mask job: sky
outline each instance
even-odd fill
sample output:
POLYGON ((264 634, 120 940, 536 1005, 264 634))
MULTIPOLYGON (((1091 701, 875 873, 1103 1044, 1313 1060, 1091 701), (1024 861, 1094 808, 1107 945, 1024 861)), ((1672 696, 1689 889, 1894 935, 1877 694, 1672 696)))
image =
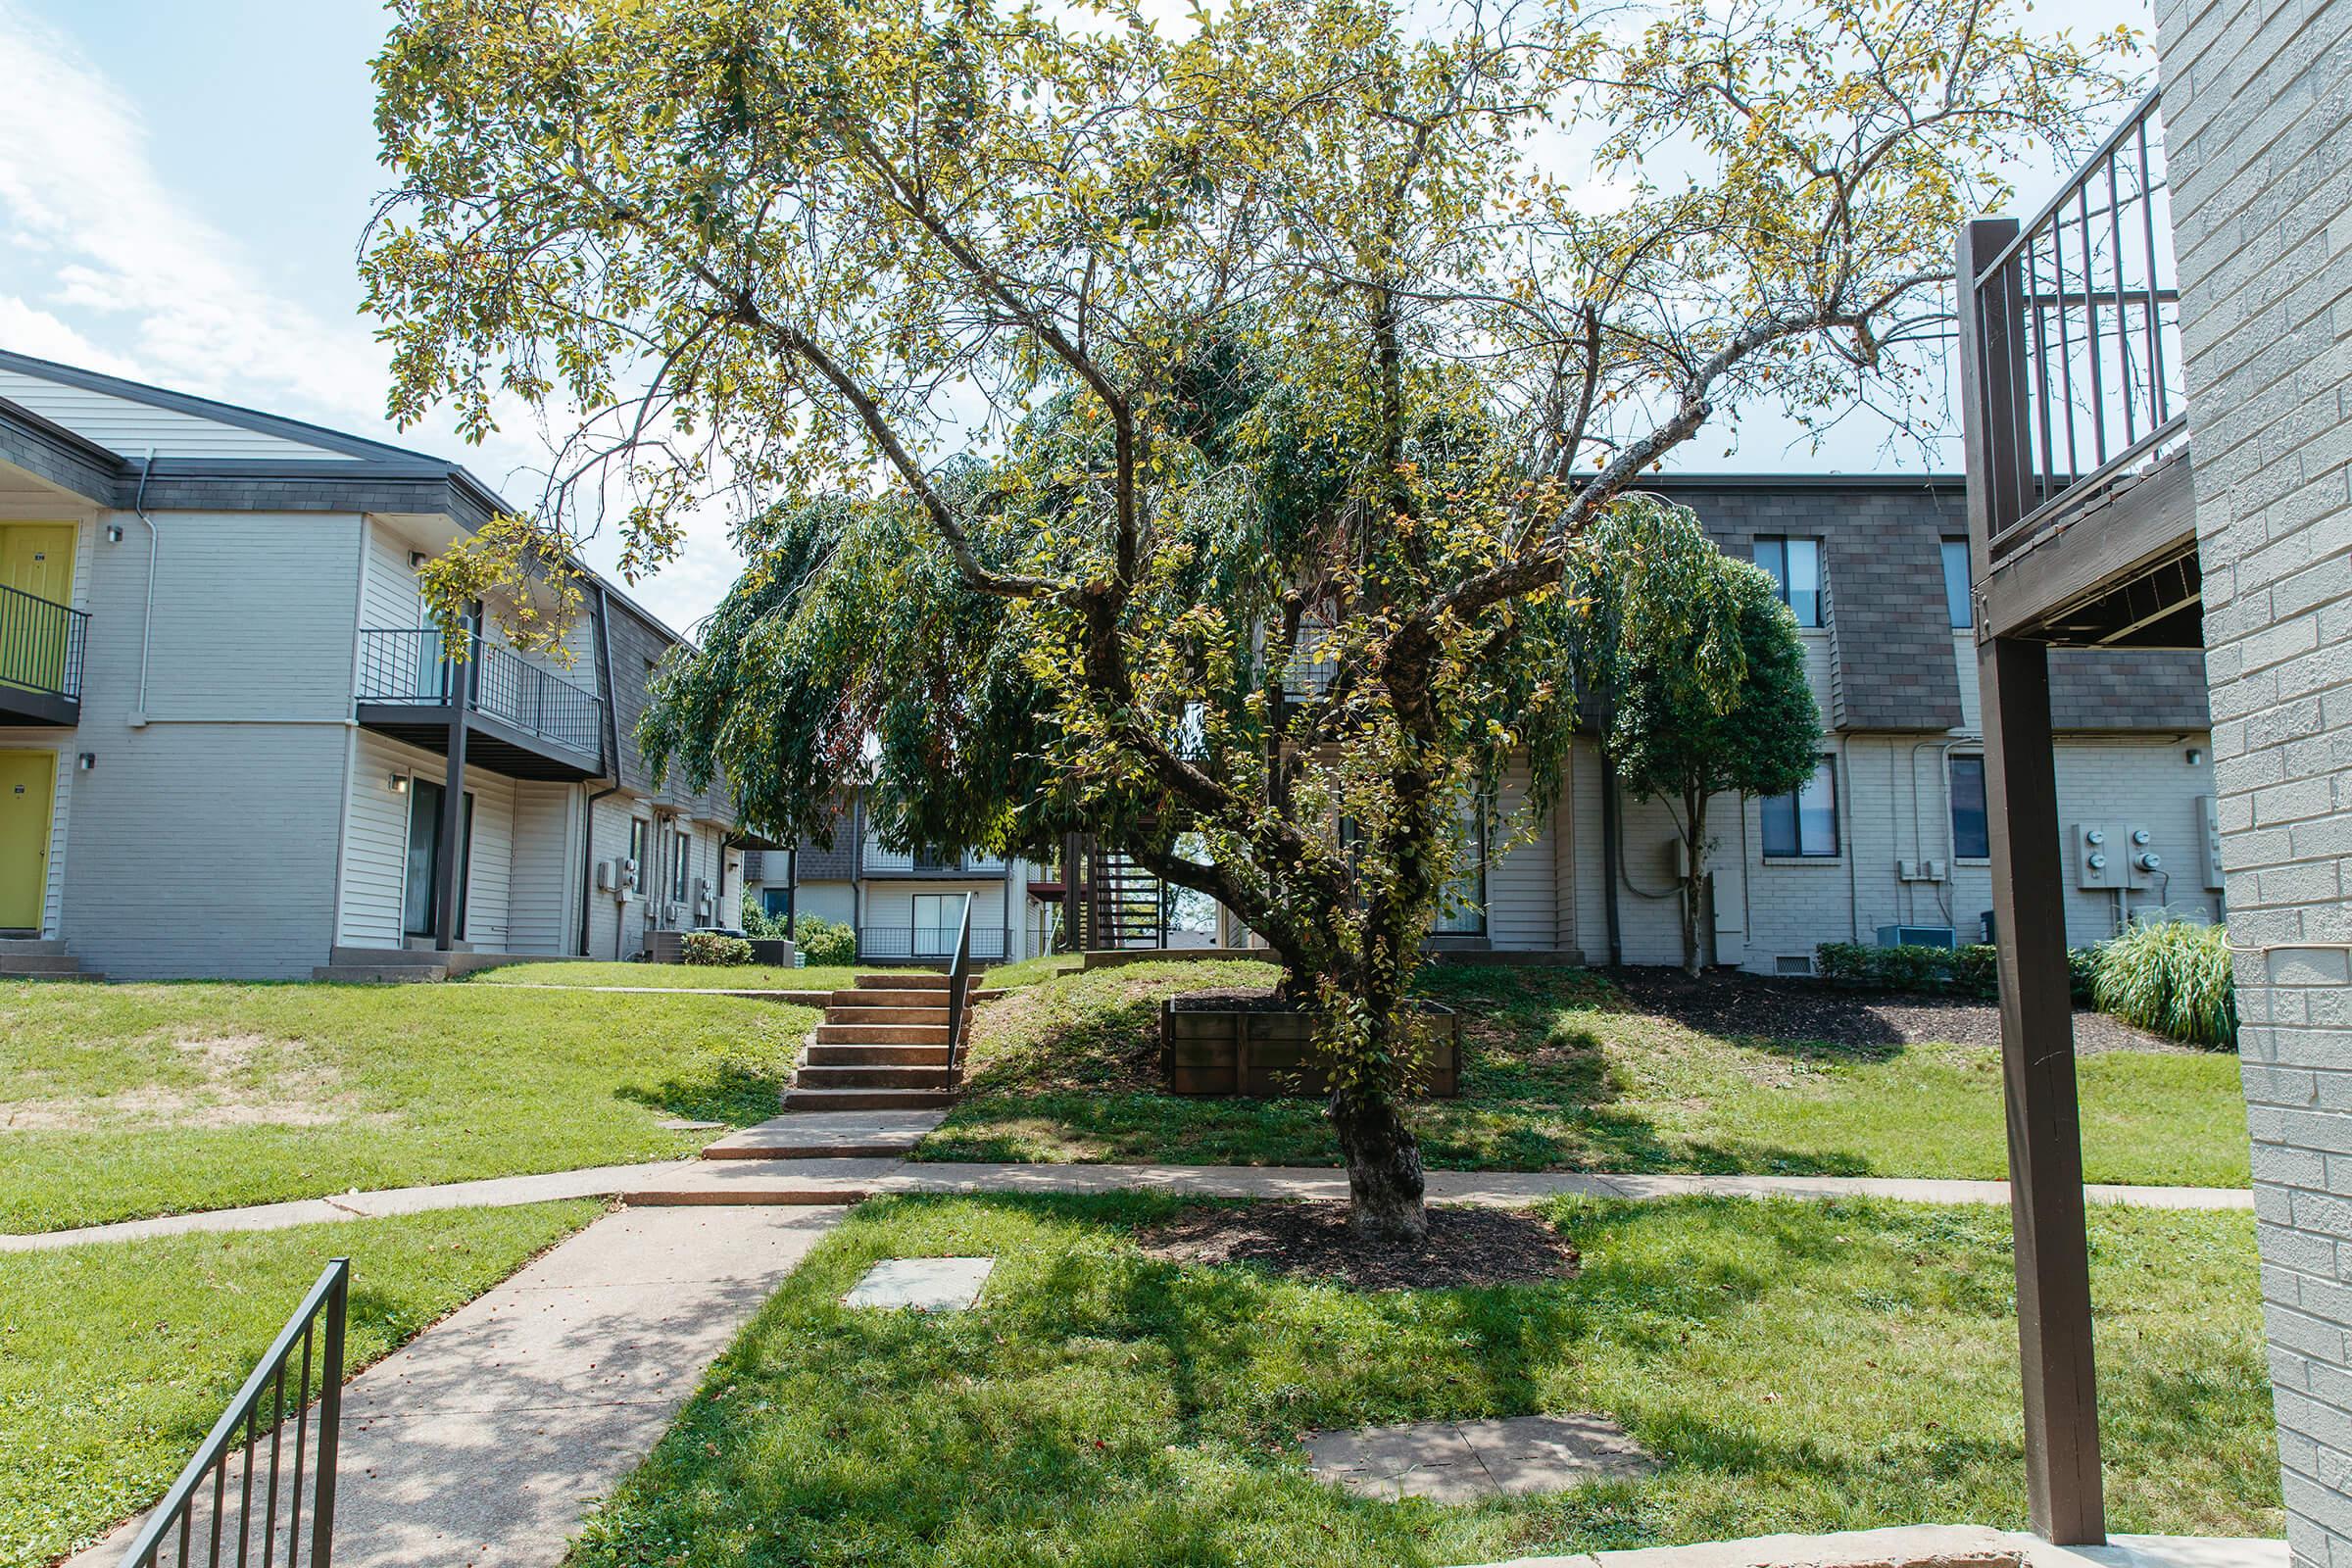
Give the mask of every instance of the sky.
MULTIPOLYGON (((266 410, 457 459, 518 505, 537 493, 528 472, 547 453, 541 433, 523 424, 469 451, 444 419, 400 432, 383 419, 386 357, 360 313, 356 251, 385 175, 376 164, 368 62, 384 34, 385 15, 372 0, 0 0, 0 347, 266 410)), ((1703 470, 1878 471, 1949 466, 1951 455, 1886 443, 1884 428, 1857 420, 1818 450, 1785 419, 1753 415, 1736 431, 1709 427, 1687 449, 1682 467, 1703 470)), ((740 567, 715 511, 691 527, 685 557, 630 591, 674 627, 692 633, 740 567)), ((2145 19, 2140 0, 2069 0, 2065 20, 2079 28, 2145 19)), ((609 537, 589 542, 589 563, 610 568, 615 545, 609 537)))

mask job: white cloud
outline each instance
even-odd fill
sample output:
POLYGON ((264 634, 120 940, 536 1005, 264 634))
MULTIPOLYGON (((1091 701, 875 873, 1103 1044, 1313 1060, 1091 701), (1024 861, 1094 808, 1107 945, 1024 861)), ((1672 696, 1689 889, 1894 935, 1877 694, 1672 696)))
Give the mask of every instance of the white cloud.
MULTIPOLYGON (((177 387, 211 394, 262 391, 333 416, 378 418, 384 358, 361 322, 328 322, 258 286, 234 243, 163 185, 147 154, 149 130, 136 107, 58 33, 9 6, 0 10, 0 74, 11 85, 0 101, 0 204, 20 241, 1 275, 13 309, 0 317, 0 330, 33 323, 26 312, 57 324, 85 321, 72 336, 33 332, 55 350, 92 364, 87 345, 111 341, 119 359, 177 387)), ((41 353, 10 330, 10 345, 41 353)))
MULTIPOLYGON (((229 401, 458 457, 519 507, 534 501, 548 449, 525 410, 504 407, 505 429, 480 448, 466 448, 445 424, 400 434, 382 422, 388 359, 362 318, 328 318, 264 283, 240 237, 200 212, 161 176, 149 152, 155 129, 132 100, 65 37, 7 0, 0 2, 0 347, 229 401)), ((691 525, 685 557, 629 592, 674 626, 686 630, 714 605, 739 569, 716 509, 691 525)), ((318 268, 349 267, 346 233, 318 234, 318 268)), ((601 564, 617 559, 618 540, 602 536, 584 552, 601 564)))

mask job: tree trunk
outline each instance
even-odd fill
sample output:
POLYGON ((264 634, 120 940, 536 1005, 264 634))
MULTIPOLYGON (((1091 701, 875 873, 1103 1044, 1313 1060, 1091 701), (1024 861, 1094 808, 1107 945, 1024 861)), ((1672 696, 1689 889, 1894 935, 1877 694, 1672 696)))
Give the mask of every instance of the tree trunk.
POLYGON ((1704 895, 1705 795, 1687 793, 1685 820, 1688 824, 1686 839, 1686 874, 1683 879, 1682 900, 1682 927, 1685 973, 1696 979, 1702 968, 1699 923, 1700 909, 1704 895))
POLYGON ((1394 1102, 1385 1096, 1344 1090, 1333 1095, 1328 1109, 1348 1163, 1351 1209, 1350 1226, 1359 1237, 1373 1242, 1417 1242, 1426 1235, 1424 1171, 1416 1138, 1405 1125, 1394 1102))

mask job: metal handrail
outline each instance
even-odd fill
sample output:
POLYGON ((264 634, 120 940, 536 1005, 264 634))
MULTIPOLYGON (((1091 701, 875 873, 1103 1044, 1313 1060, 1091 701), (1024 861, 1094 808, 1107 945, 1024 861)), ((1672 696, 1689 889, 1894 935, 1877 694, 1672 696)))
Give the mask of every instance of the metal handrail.
POLYGON ((1981 358, 1979 376, 2015 377, 2002 438, 2020 455, 2012 475, 1995 486, 1986 549, 1996 566, 2051 529, 2067 509, 2136 470, 2170 459, 2185 446, 2184 400, 2177 381, 2182 361, 2160 118, 2161 92, 2150 91, 2060 189, 1969 281, 1971 327, 1980 345, 1999 339, 2012 345, 2005 369, 1981 358))
POLYGON ((0 585, 0 686, 74 700, 79 699, 88 613, 10 586, 0 585))
POLYGON ((948 1082, 951 1087, 959 1085, 962 1068, 962 1051, 971 956, 971 924, 973 894, 963 894, 963 903, 957 937, 948 981, 948 1082))
POLYGON ((248 1564, 254 1521, 255 1450, 261 1440, 263 1394, 270 1393, 268 1478, 261 1522, 261 1568, 275 1568, 285 1425, 288 1413, 287 1371, 298 1346, 301 1352, 291 1405, 295 1426, 284 1558, 286 1568, 297 1568, 302 1538, 305 1461, 314 1466, 309 1568, 330 1568, 350 1260, 341 1256, 329 1262, 157 1507, 151 1512, 122 1559, 122 1568, 156 1568, 167 1538, 175 1537, 175 1567, 195 1561, 194 1527, 200 1488, 209 1476, 212 1486, 206 1536, 206 1562, 248 1564), (235 1534, 223 1555, 230 1456, 241 1451, 235 1534), (308 1451, 313 1425, 311 1391, 315 1359, 318 1373, 316 1455, 308 1451))
POLYGON ((469 634, 467 656, 462 661, 450 659, 441 628, 364 628, 356 701, 381 705, 446 707, 461 689, 467 707, 586 754, 602 755, 603 698, 541 666, 527 662, 510 648, 469 634))

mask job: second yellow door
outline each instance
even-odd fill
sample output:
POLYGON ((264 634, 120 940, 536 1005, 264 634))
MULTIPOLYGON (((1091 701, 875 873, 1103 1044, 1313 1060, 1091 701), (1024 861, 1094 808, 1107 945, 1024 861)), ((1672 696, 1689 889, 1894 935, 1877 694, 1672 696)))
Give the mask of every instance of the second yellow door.
POLYGON ((56 753, 43 751, 0 750, 0 931, 39 931, 41 927, 51 828, 56 753))

